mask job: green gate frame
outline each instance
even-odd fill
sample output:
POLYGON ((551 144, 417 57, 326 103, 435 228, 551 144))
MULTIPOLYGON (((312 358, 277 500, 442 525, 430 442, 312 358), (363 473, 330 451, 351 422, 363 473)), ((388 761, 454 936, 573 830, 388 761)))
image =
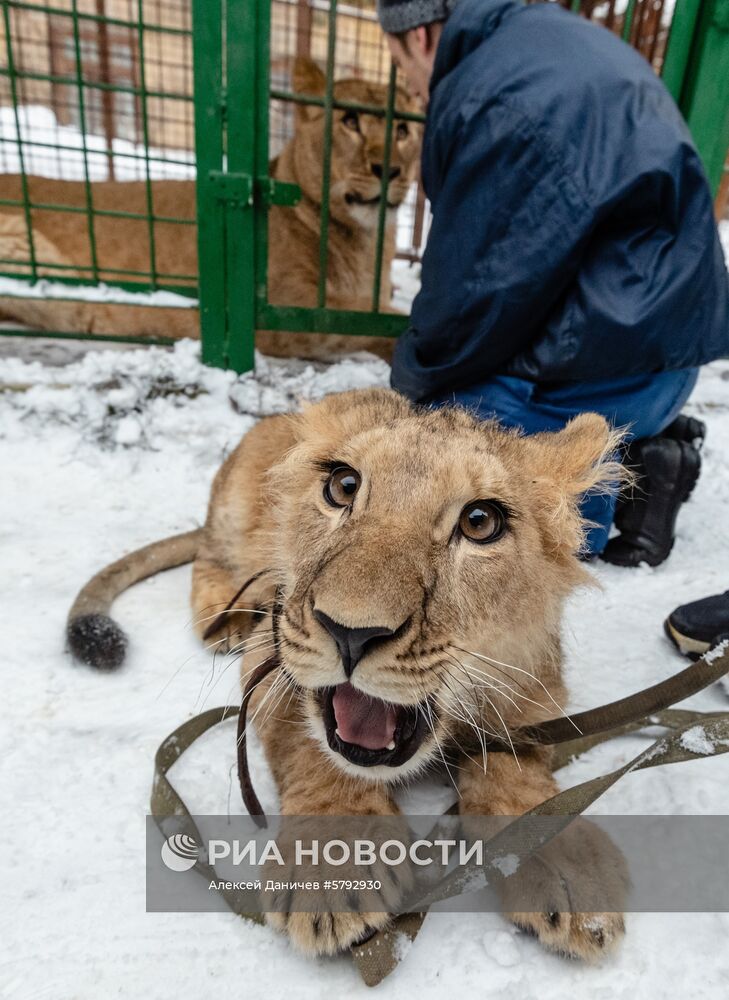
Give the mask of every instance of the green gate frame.
MULTIPOLYGON (((394 118, 395 72, 391 71, 386 109, 334 101, 333 84, 338 0, 331 0, 328 17, 327 88, 324 98, 271 90, 269 81, 271 0, 193 0, 196 141, 198 170, 199 276, 202 355, 205 363, 244 372, 253 369, 256 329, 396 337, 407 328, 408 317, 378 313, 385 197, 381 199, 377 267, 372 312, 332 310, 325 307, 329 176, 331 141, 325 141, 323 173, 319 295, 317 308, 272 306, 267 299, 267 212, 269 204, 294 205, 298 197, 298 187, 271 180, 268 170, 269 99, 318 105, 324 108, 326 133, 330 137, 333 108, 343 108, 384 116, 389 126, 394 118)), ((718 188, 729 139, 729 0, 678 0, 663 68, 663 79, 688 120, 714 190, 718 188)), ((628 39, 637 0, 629 0, 622 35, 628 39)), ((383 175, 383 196, 390 153, 386 148, 383 175)), ((398 113, 397 118, 421 120, 420 116, 398 113)), ((580 0, 574 0, 572 10, 579 10, 580 0)))

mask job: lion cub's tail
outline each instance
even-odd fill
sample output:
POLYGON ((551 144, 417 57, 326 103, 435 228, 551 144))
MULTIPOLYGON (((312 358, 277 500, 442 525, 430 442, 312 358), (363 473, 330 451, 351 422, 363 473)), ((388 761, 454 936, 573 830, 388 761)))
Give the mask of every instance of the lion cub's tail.
POLYGON ((193 561, 196 555, 202 534, 202 528, 165 538, 132 552, 101 570, 79 592, 69 612, 66 632, 69 649, 78 660, 102 670, 114 670, 123 662, 128 642, 126 634, 108 614, 115 598, 133 584, 158 573, 193 561))

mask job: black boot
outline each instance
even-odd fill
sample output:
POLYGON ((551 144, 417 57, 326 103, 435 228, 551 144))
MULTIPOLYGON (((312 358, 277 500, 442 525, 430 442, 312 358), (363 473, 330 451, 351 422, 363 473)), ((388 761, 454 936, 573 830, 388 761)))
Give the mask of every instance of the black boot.
POLYGON ((671 613, 664 624, 666 634, 680 652, 692 658, 697 658, 719 642, 729 637, 729 590, 721 594, 701 599, 679 607, 671 613))
MULTIPOLYGON (((636 499, 646 501, 645 492, 641 492, 640 479, 646 475, 642 465, 641 452, 643 440, 634 441, 628 446, 623 462, 625 466, 635 473, 637 486, 621 492, 618 498, 614 519, 615 526, 621 531, 635 532, 639 530, 644 512, 640 504, 636 510, 636 499)), ((683 413, 677 416, 657 437, 690 443, 700 451, 706 436, 706 423, 683 413)), ((688 500, 694 486, 688 490, 684 499, 688 500)), ((698 479, 698 474, 693 485, 698 479)))
POLYGON ((663 430, 659 436, 679 441, 685 441, 693 445, 700 450, 706 436, 706 424, 702 421, 682 413, 678 415, 670 425, 663 430))
POLYGON ((688 497, 693 489, 700 473, 701 462, 699 450, 686 441, 662 437, 632 442, 624 463, 636 473, 636 483, 630 497, 621 500, 616 510, 615 523, 621 533, 618 537, 610 539, 602 555, 604 561, 617 565, 633 567, 645 562, 655 567, 667 559, 673 545, 676 518, 681 505, 688 497))

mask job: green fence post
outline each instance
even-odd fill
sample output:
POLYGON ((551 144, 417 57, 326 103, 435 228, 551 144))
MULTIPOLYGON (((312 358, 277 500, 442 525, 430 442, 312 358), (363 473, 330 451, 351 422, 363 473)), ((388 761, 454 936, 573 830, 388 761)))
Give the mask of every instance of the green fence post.
MULTIPOLYGON (((274 183, 269 177, 269 123, 271 90, 270 81, 271 18, 271 0, 263 0, 258 6, 256 49, 258 55, 256 69, 256 117, 254 126, 257 138, 254 153, 255 164, 254 247, 255 289, 255 329, 262 329, 268 298, 268 241, 269 207, 274 201, 273 193, 274 183)), ((293 194, 293 186, 288 187, 293 196, 290 202, 284 197, 279 203, 294 205, 299 197, 293 194)))
POLYGON ((729 0, 708 0, 701 7, 679 102, 701 156, 714 193, 718 190, 729 145, 729 0))
POLYGON ((193 26, 194 98, 195 142, 197 173, 198 263, 198 291, 203 363, 223 368, 227 366, 227 328, 224 243, 225 230, 224 207, 217 198, 213 174, 222 170, 223 156, 222 11, 222 0, 192 0, 193 26))
POLYGON ((625 11, 621 36, 624 41, 629 42, 632 28, 636 5, 636 0, 629 0, 628 5, 625 11))
POLYGON ((226 239, 225 243, 228 327, 228 366, 240 373, 253 369, 256 309, 255 222, 256 215, 254 178, 257 144, 260 140, 256 128, 256 109, 259 101, 268 102, 268 95, 257 93, 256 79, 258 60, 268 58, 268 48, 262 53, 257 50, 257 28, 260 4, 271 0, 227 0, 225 45, 227 98, 226 105, 228 191, 224 193, 226 212, 226 239))
POLYGON ((670 27, 670 32, 661 74, 664 83, 676 102, 680 102, 687 67, 691 54, 695 31, 702 0, 682 0, 675 7, 670 27))

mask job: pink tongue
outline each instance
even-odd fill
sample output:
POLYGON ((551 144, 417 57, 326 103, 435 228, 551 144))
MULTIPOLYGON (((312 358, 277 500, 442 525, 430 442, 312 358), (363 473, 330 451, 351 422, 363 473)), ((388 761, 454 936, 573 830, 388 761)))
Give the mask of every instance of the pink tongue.
POLYGON ((333 705, 337 729, 342 740, 372 750, 384 749, 393 741, 397 718, 397 713, 395 707, 365 694, 348 683, 343 683, 336 688, 333 697, 333 705))

